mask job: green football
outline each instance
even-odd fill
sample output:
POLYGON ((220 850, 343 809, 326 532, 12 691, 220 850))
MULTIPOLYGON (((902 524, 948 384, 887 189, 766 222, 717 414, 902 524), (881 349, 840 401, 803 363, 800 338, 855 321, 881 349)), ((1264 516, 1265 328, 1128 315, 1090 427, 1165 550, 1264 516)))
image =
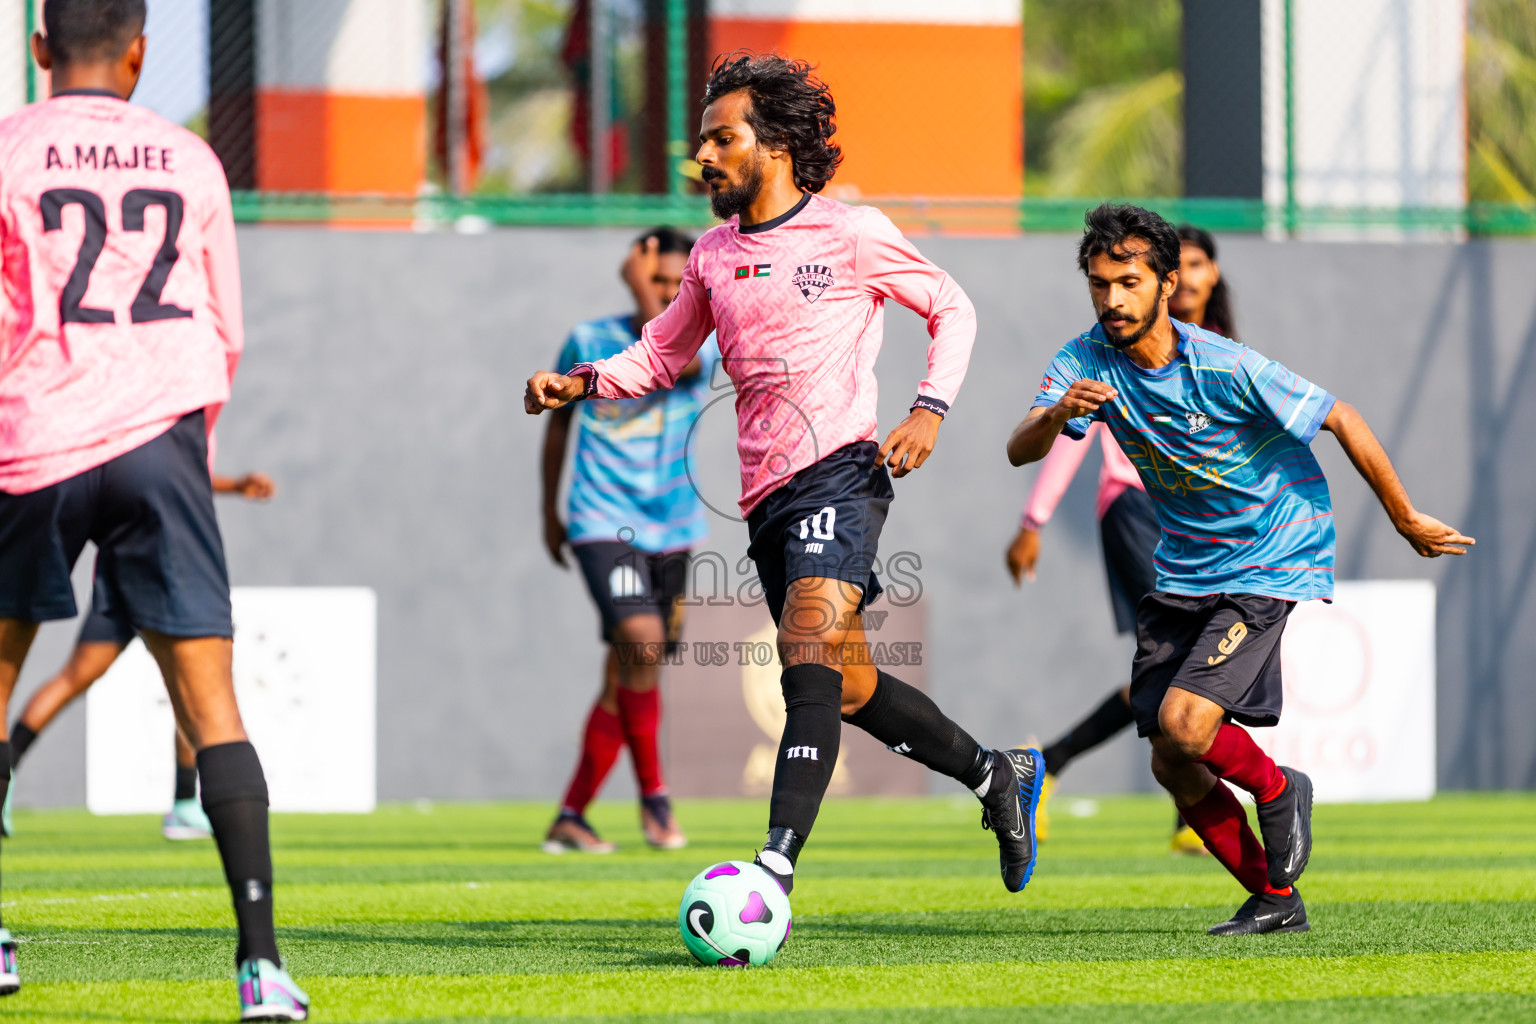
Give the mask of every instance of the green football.
POLYGON ((696 876, 685 890, 679 909, 679 928, 685 945, 699 962, 708 966, 763 966, 773 959, 786 943, 792 926, 789 900, 775 879, 758 865, 737 860, 714 864, 696 876))

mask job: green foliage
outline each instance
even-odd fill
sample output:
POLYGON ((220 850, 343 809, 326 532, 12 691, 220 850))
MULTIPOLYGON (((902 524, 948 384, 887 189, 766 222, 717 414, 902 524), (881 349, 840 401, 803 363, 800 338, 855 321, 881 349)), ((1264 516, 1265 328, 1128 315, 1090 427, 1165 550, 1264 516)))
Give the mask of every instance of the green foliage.
POLYGON ((1178 0, 1025 0, 1025 131, 1026 195, 1182 195, 1182 136, 1181 5, 1178 0))
POLYGON ((1529 0, 1471 0, 1467 58, 1469 156, 1468 179, 1469 199, 1499 202, 1536 203, 1536 77, 1536 5, 1529 0))

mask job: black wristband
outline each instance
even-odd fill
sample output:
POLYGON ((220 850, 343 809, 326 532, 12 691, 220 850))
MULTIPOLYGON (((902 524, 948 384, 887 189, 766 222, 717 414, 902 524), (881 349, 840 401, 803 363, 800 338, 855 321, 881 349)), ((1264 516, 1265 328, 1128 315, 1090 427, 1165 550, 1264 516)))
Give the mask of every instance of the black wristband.
POLYGON ((919 394, 910 408, 908 412, 921 408, 939 415, 942 419, 949 410, 949 405, 941 400, 930 396, 919 394))
POLYGON ((589 398, 596 393, 597 387, 598 372, 593 364, 588 362, 575 364, 565 376, 581 376, 585 382, 585 388, 582 394, 573 400, 580 401, 589 398))

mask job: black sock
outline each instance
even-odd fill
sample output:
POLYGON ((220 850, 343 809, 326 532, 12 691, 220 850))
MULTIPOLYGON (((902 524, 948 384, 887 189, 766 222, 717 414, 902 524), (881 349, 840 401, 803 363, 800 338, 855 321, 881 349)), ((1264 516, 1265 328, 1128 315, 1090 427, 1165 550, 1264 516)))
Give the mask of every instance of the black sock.
POLYGON ((175 769, 175 779, 174 800, 179 801, 196 799, 197 775, 197 767, 193 766, 184 766, 177 762, 175 769))
POLYGON ((11 778, 11 751, 9 743, 0 740, 0 805, 4 802, 7 795, 11 778))
POLYGON ((1134 714, 1117 689, 1091 713, 1056 741, 1042 750, 1046 773, 1059 774, 1072 759, 1107 740, 1134 722, 1134 714))
POLYGON ((941 774, 959 780, 973 790, 989 778, 990 756, 965 730, 946 716, 929 697, 915 688, 884 672, 878 672, 876 689, 864 706, 844 719, 869 733, 892 750, 910 758, 941 774))
POLYGON ((9 743, 10 753, 5 762, 12 768, 16 767, 30 746, 37 737, 37 733, 21 721, 17 721, 11 729, 9 743))
POLYGON ((261 765, 253 745, 242 741, 205 748, 197 753, 198 771, 203 781, 202 803, 211 823, 233 899, 239 935, 236 957, 237 964, 248 958, 264 958, 280 964, 273 921, 272 872, 268 828, 268 794, 261 765))
POLYGON ((775 770, 770 805, 769 828, 789 828, 803 842, 811 830, 836 763, 840 744, 842 676, 839 671, 824 665, 805 664, 786 667, 781 678, 787 716, 775 770))

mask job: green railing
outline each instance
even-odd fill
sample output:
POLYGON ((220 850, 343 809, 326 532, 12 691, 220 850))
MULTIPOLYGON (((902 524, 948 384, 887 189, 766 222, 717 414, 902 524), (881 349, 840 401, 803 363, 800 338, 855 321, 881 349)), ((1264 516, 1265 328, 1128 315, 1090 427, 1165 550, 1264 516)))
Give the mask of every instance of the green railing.
MULTIPOLYGON (((236 192, 235 219, 245 223, 298 223, 475 229, 490 226, 588 226, 642 227, 658 223, 704 228, 714 223, 704 197, 692 195, 582 194, 542 194, 518 196, 449 196, 394 197, 359 195, 236 192)), ((1473 203, 1464 208, 1291 208, 1238 199, 1174 198, 1126 200, 1150 207, 1174 222, 1189 222, 1220 233, 1303 233, 1333 230, 1378 230, 1427 235, 1536 235, 1536 205, 1473 203)), ((1099 200, 1054 198, 1000 199, 873 197, 863 200, 882 209, 906 229, 950 234, 1069 233, 1081 230, 1084 211, 1099 200)))

